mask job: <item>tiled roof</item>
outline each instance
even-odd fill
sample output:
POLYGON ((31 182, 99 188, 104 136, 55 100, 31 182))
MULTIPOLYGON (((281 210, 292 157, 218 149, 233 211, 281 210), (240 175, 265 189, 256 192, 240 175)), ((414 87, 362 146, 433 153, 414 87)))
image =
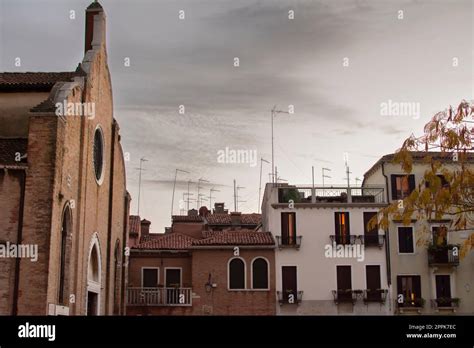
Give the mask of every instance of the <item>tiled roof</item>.
MULTIPOLYGON (((214 213, 215 214, 210 214, 205 217, 210 225, 230 225, 232 222, 230 214, 214 213)), ((261 214, 252 213, 252 214, 240 214, 241 220, 241 225, 258 225, 261 221, 261 214)))
POLYGON ((142 243, 159 238, 164 234, 160 233, 151 233, 149 234, 148 234, 140 236, 140 240, 139 243, 142 243))
POLYGON ((60 81, 71 81, 72 78, 77 75, 77 72, 5 72, 0 74, 0 91, 50 91, 54 84, 60 81))
POLYGON ((140 217, 136 215, 131 215, 129 216, 130 234, 138 234, 140 230, 140 217))
POLYGON ((192 215, 191 216, 187 215, 173 215, 172 217, 172 221, 175 222, 202 222, 203 220, 201 216, 197 215, 196 216, 192 215))
POLYGON ((15 161, 16 153, 20 153, 23 157, 26 153, 28 140, 23 138, 0 138, 0 165, 12 166, 25 165, 26 163, 26 156, 20 161, 15 161))
POLYGON ((189 248, 192 244, 195 239, 189 236, 177 233, 171 233, 169 234, 163 234, 158 237, 152 239, 139 244, 133 248, 144 250, 184 250, 189 248))
POLYGON ((193 246, 211 246, 234 245, 238 245, 243 246, 248 245, 252 245, 259 246, 257 245, 268 246, 275 244, 272 234, 269 232, 255 232, 251 230, 238 230, 236 231, 210 231, 204 233, 205 238, 203 239, 193 241, 193 246))
MULTIPOLYGON (((434 151, 432 152, 416 151, 412 151, 411 154, 414 162, 419 163, 424 161, 427 156, 431 156, 433 160, 443 162, 447 161, 451 162, 453 157, 452 153, 446 152, 439 152, 434 151)), ((372 175, 375 170, 383 163, 389 163, 393 161, 395 156, 395 152, 391 154, 385 155, 378 160, 364 175, 364 178, 372 175)), ((467 153, 467 162, 474 163, 474 153, 467 153)))

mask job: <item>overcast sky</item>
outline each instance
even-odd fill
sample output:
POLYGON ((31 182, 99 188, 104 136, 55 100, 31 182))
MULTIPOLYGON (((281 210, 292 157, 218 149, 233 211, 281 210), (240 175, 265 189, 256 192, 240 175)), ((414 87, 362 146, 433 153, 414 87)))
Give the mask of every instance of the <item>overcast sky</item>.
MULTIPOLYGON (((179 202, 187 188, 187 180, 209 179, 202 192, 208 194, 211 187, 218 189, 212 201, 223 201, 233 210, 233 178, 241 185, 239 211, 257 212, 259 178, 259 165, 218 163, 218 151, 227 149, 256 151, 258 159, 271 160, 270 111, 274 104, 284 110, 294 104, 294 115, 281 114, 275 118, 275 164, 282 179, 299 184, 311 184, 311 166, 315 166, 316 184, 321 184, 321 167, 331 168, 331 177, 326 183, 335 185, 345 182, 344 152, 348 153, 352 184, 381 156, 395 151, 411 133, 420 134, 424 125, 434 113, 464 99, 473 99, 473 0, 353 1, 228 0, 152 1, 102 0, 108 23, 107 46, 114 93, 115 117, 120 123, 124 151, 130 153, 127 169, 128 189, 132 196, 132 213, 137 211, 138 174, 139 158, 146 157, 140 215, 152 221, 152 232, 162 232, 170 223, 171 197, 175 168, 186 170, 191 174, 179 174, 175 200, 175 214, 179 214, 179 202), (410 115, 384 115, 381 105, 408 101, 414 108, 410 115), (185 114, 179 114, 179 105, 185 105, 185 114), (185 20, 179 19, 179 10, 184 10, 185 20), (234 58, 239 58, 240 67, 234 67, 234 58), (123 64, 126 58, 130 58, 130 67, 123 64), (288 19, 290 10, 294 11, 294 19, 288 19)), ((73 71, 82 58, 84 42, 84 10, 90 2, 82 0, 0 0, 0 71, 73 71), (15 57, 21 57, 22 67, 14 67, 15 57), (71 11, 75 11, 75 19, 70 19, 71 11)), ((263 164, 264 181, 268 181, 271 165, 263 164)), ((196 185, 191 185, 191 191, 196 198, 196 185)))

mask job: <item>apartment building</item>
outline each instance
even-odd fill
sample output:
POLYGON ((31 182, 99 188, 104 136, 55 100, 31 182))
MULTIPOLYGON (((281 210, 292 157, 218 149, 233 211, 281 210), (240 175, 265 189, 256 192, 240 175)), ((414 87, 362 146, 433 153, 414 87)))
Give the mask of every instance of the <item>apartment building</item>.
MULTIPOLYGON (((275 287, 274 258, 275 242, 271 233, 241 228, 232 228, 213 230, 203 221, 203 217, 191 210, 189 215, 173 216, 173 225, 163 234, 149 234, 149 238, 131 248, 129 263, 129 282, 127 292, 127 315, 275 315, 275 287)), ((232 213, 233 217, 245 215, 232 213)), ((201 213, 208 210, 200 208, 201 213)))
POLYGON ((368 223, 386 203, 385 187, 379 186, 359 188, 349 187, 328 187, 296 186, 285 184, 270 184, 266 184, 262 205, 262 223, 264 231, 270 231, 275 235, 278 247, 275 252, 275 271, 278 303, 276 313, 282 314, 322 315, 327 314, 389 314, 391 310, 388 290, 390 281, 387 275, 387 259, 385 235, 377 226, 370 227, 368 223))
MULTIPOLYGON (((388 270, 388 275, 391 284, 390 291, 395 313, 404 314, 451 314, 455 313, 466 314, 474 314, 474 253, 469 253, 461 260, 457 251, 460 244, 467 239, 473 230, 454 232, 442 233, 442 229, 448 228, 452 218, 447 216, 439 220, 417 221, 415 217, 407 225, 400 221, 392 220, 386 234, 390 252, 390 262, 388 270)), ((386 198, 389 202, 399 201, 408 196, 418 185, 423 184, 424 174, 429 165, 423 161, 427 153, 421 152, 412 154, 414 160, 412 172, 407 175, 399 164, 393 163, 394 154, 384 156, 371 167, 364 176, 363 186, 380 185, 385 186, 386 198)), ((431 153, 434 159, 439 160, 443 163, 443 168, 454 171, 459 168, 457 163, 453 161, 452 156, 440 153, 431 153)), ((440 172, 439 176, 443 185, 448 184, 440 172)), ((469 165, 474 166, 474 158, 470 157, 469 165)))

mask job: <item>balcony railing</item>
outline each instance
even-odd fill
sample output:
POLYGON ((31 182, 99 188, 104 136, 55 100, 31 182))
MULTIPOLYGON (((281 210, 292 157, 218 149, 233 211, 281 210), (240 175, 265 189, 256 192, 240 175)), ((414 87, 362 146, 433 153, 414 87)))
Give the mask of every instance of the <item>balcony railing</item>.
POLYGON ((423 298, 415 298, 413 299, 405 299, 405 301, 401 303, 396 300, 397 307, 400 308, 420 308, 424 307, 425 301, 423 298))
POLYGON ((353 235, 330 235, 331 244, 335 243, 338 244, 347 245, 351 245, 356 244, 357 240, 359 240, 359 236, 353 235))
POLYGON ((280 236, 276 236, 277 244, 280 249, 285 248, 292 248, 299 249, 301 245, 302 236, 290 237, 280 236))
POLYGON ((334 299, 335 304, 344 303, 350 303, 354 304, 357 300, 363 294, 362 290, 343 289, 340 289, 336 290, 332 290, 332 294, 334 299))
POLYGON ((368 234, 370 235, 363 235, 359 236, 359 237, 361 241, 366 247, 375 246, 379 247, 380 248, 383 246, 385 238, 385 235, 372 235, 368 234))
POLYGON ((314 204, 337 203, 365 203, 382 204, 386 203, 385 187, 346 187, 321 187, 301 186, 288 186, 278 188, 278 203, 290 203, 291 200, 294 203, 310 203, 314 204))
POLYGON ((448 308, 452 308, 459 307, 460 298, 439 298, 437 299, 432 299, 431 302, 432 307, 437 309, 448 308))
POLYGON ((460 245, 450 245, 440 246, 430 245, 428 248, 428 264, 431 266, 440 265, 455 266, 459 265, 459 259, 460 245))
POLYGON ((374 302, 385 303, 387 297, 388 291, 387 289, 365 289, 363 293, 363 299, 365 303, 374 302))
POLYGON ((287 291, 285 292, 281 291, 277 291, 277 295, 280 305, 283 304, 297 304, 301 303, 303 294, 303 291, 297 291, 296 294, 292 291, 287 291), (293 297, 289 296, 293 294, 293 297))
POLYGON ((138 288, 127 288, 127 301, 128 305, 141 306, 192 306, 192 288, 163 288, 143 287, 138 288))

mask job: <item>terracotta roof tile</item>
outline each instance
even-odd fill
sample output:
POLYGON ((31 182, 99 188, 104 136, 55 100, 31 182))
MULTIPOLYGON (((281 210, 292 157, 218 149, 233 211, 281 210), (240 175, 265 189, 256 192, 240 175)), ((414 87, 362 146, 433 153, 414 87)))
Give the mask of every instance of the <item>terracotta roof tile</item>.
POLYGON ((257 225, 261 223, 262 219, 262 218, 261 214, 253 213, 251 214, 242 214, 241 216, 242 220, 242 224, 253 224, 257 225))
POLYGON ((149 233, 151 234, 143 235, 140 238, 139 244, 140 243, 142 243, 159 238, 164 234, 160 233, 149 233))
POLYGON ((172 217, 172 221, 175 222, 201 222, 203 221, 202 217, 198 215, 194 216, 194 215, 189 216, 187 215, 173 215, 172 217))
POLYGON ((71 81, 74 76, 79 74, 76 72, 5 72, 0 74, 0 91, 50 91, 54 84, 61 81, 71 81))
MULTIPOLYGON (((230 214, 214 213, 215 214, 210 214, 205 217, 210 225, 231 225, 232 222, 230 214)), ((261 214, 251 213, 253 214, 241 214, 241 225, 257 225, 261 223, 261 214)))
POLYGON ((238 230, 236 231, 209 231, 204 233, 204 239, 196 240, 193 242, 193 246, 210 246, 233 245, 259 245, 266 246, 275 244, 272 234, 269 232, 255 232, 251 230, 238 230))
POLYGON ((28 140, 23 138, 0 138, 0 165, 12 166, 19 165, 26 165, 26 156, 20 161, 15 161, 16 153, 20 153, 22 157, 26 154, 27 148, 28 140))
POLYGON ((184 250, 189 248, 192 244, 195 239, 189 236, 177 233, 173 233, 169 234, 162 234, 157 237, 139 244, 133 249, 150 250, 184 250))

